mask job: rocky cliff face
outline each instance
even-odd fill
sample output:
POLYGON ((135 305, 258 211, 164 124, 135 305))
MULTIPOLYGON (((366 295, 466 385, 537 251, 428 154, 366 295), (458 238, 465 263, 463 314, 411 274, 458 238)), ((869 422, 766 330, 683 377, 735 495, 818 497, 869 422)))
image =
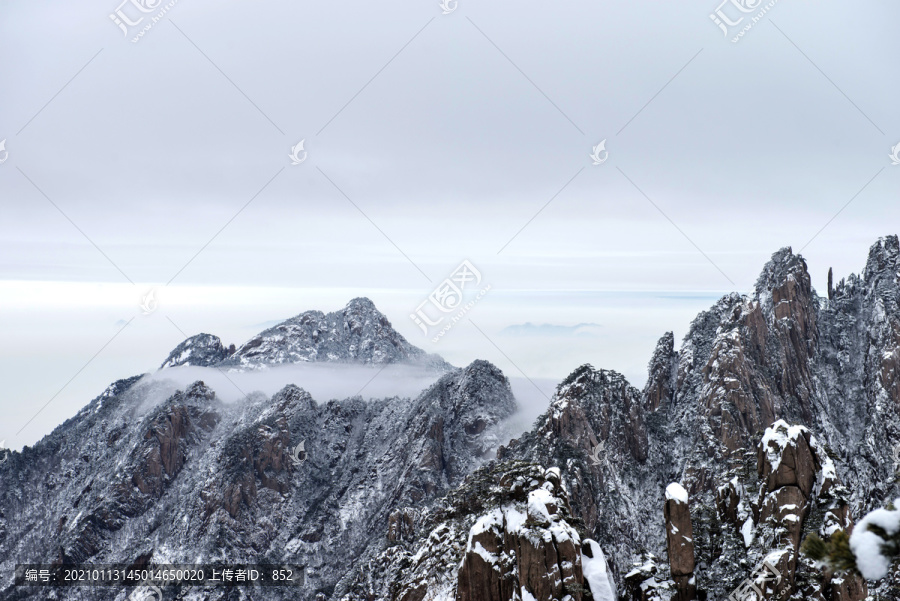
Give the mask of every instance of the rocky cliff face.
POLYGON ((858 576, 849 575, 836 579, 820 575, 813 564, 798 554, 804 531, 819 531, 828 538, 839 531, 851 532, 853 523, 845 489, 839 481, 834 463, 809 429, 802 426, 790 426, 780 419, 766 430, 758 449, 758 472, 760 487, 757 499, 751 504, 752 514, 744 524, 743 531, 750 535, 749 547, 759 547, 761 552, 769 551, 767 558, 783 578, 773 586, 773 592, 793 590, 805 599, 859 601, 867 596, 867 584, 858 576))
MULTIPOLYGON (((643 391, 615 372, 582 365, 560 383, 547 411, 519 439, 503 441, 502 423, 516 409, 507 380, 497 368, 481 360, 457 370, 409 345, 367 301, 357 300, 334 314, 305 313, 262 333, 231 354, 211 335, 185 341, 164 363, 166 369, 185 364, 249 370, 292 361, 424 364, 448 372, 415 398, 321 400, 292 385, 269 398, 257 393, 236 406, 223 403, 201 382, 176 392, 162 382, 138 378, 119 381, 44 440, 0 464, 0 570, 9 575, 16 561, 144 562, 230 560, 305 564, 308 582, 299 598, 343 600, 574 601, 726 599, 734 590, 757 591, 764 598, 860 601, 870 593, 889 599, 895 577, 868 585, 857 577, 826 573, 799 554, 800 541, 811 531, 825 538, 853 530, 853 518, 897 495, 893 450, 900 440, 900 243, 891 236, 872 246, 864 272, 837 282, 827 299, 815 294, 805 261, 787 248, 775 253, 749 296, 728 295, 697 317, 678 349, 672 334, 663 335, 652 357, 643 391)), ((45 592, 10 589, 5 581, 0 596, 37 600, 45 592)), ((88 590, 85 599, 115 598, 111 591, 88 590)), ((263 599, 280 599, 295 592, 272 588, 263 599)), ((214 593, 192 592, 191 600, 219 599, 214 593)))
POLYGON ((477 470, 422 518, 421 536, 410 544, 390 547, 359 566, 342 599, 400 599, 411 601, 436 598, 478 601, 485 599, 550 601, 556 599, 615 601, 615 590, 602 549, 597 543, 580 535, 582 523, 573 514, 566 488, 558 469, 545 469, 534 463, 513 460, 492 463, 477 470))
POLYGON ((664 536, 662 529, 653 532, 639 525, 652 516, 661 517, 664 481, 646 478, 650 450, 646 415, 641 403, 641 393, 616 372, 595 369, 586 365, 577 369, 560 384, 548 411, 537 420, 533 429, 498 450, 498 458, 521 460, 561 468, 575 514, 582 520, 588 533, 603 533, 602 545, 614 569, 621 571, 630 561, 630 552, 624 551, 634 545, 658 547, 664 536), (623 556, 627 557, 625 564, 618 564, 623 556))
POLYGON ((501 460, 522 459, 558 468, 569 492, 574 515, 585 523, 584 535, 596 539, 606 552, 619 590, 632 599, 727 598, 767 559, 781 571, 780 598, 862 599, 866 595, 864 583, 852 577, 836 578, 804 563, 797 550, 805 532, 852 528, 852 518, 897 494, 890 454, 897 441, 896 366, 900 289, 900 253, 896 236, 874 245, 862 277, 853 276, 837 285, 831 302, 814 294, 805 261, 785 248, 774 255, 762 272, 752 296, 728 295, 696 319, 677 352, 670 335, 663 336, 653 356, 645 389, 637 393, 620 375, 583 366, 561 383, 548 411, 529 432, 499 451, 501 460), (667 523, 692 524, 694 567, 667 540, 667 523), (662 496, 667 482, 681 482, 689 494, 689 522, 662 496), (784 428, 799 435, 775 455, 765 450, 784 428))
POLYGON ((462 601, 474 601, 497 597, 505 601, 529 596, 544 601, 570 596, 575 601, 581 601, 584 584, 580 535, 565 519, 567 500, 557 471, 548 471, 541 480, 545 481, 536 487, 524 487, 524 480, 520 482, 521 501, 496 508, 478 518, 470 530, 457 580, 457 600, 462 601))
MULTIPOLYGON (((13 561, 132 563, 140 558, 157 562, 200 562, 228 556, 231 561, 295 563, 307 566, 307 591, 330 593, 355 557, 383 541, 385 528, 396 507, 426 505, 472 472, 497 444, 498 425, 516 410, 507 379, 492 365, 480 361, 446 375, 415 399, 394 398, 368 402, 358 398, 319 404, 301 389, 291 385, 269 399, 261 396, 236 406, 224 405, 201 381, 143 412, 138 404, 148 395, 137 381, 119 383, 89 405, 68 429, 65 425, 40 445, 14 456, 12 470, 24 485, 15 489, 5 487, 0 501, 5 529, 0 556, 11 571, 13 561), (301 462, 295 462, 293 450, 302 441, 307 452, 301 462)), ((413 520, 407 519, 399 537, 407 536, 413 520)))

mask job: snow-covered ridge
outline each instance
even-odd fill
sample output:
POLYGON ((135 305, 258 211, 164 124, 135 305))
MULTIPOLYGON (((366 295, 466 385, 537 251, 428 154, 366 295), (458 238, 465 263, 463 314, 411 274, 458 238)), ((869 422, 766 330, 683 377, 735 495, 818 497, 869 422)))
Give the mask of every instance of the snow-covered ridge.
MULTIPOLYGON (((695 589, 710 599, 725 599, 767 558, 793 587, 781 601, 860 601, 864 588, 849 575, 830 579, 797 551, 802 536, 813 530, 825 538, 850 529, 855 517, 898 496, 892 453, 900 439, 900 289, 896 238, 885 238, 872 249, 864 276, 847 276, 826 300, 813 292, 806 263, 787 249, 775 254, 752 295, 728 294, 695 320, 680 349, 664 334, 654 353, 647 388, 639 392, 617 373, 583 365, 566 378, 537 424, 491 461, 498 423, 514 409, 509 383, 495 367, 479 362, 439 378, 422 394, 370 399, 328 399, 293 386, 253 395, 244 403, 223 403, 216 386, 179 382, 180 395, 151 378, 121 380, 33 448, 11 454, 0 466, 0 572, 12 574, 11 562, 21 557, 88 558, 92 561, 267 558, 308 564, 309 585, 300 594, 301 601, 389 599, 456 599, 467 586, 471 601, 585 600, 584 587, 597 599, 617 593, 625 600, 662 601, 695 589), (506 599, 472 589, 473 579, 495 592, 490 570, 459 573, 465 559, 472 566, 528 556, 532 542, 555 558, 506 599), (684 563, 667 556, 667 533, 682 537, 672 549, 685 551, 684 563), (306 458, 295 464, 291 452, 303 441, 306 458), (665 508, 681 517, 666 523, 665 508), (692 554, 697 570, 685 570, 692 554), (562 587, 541 589, 543 581, 562 587)), ((302 367, 369 370, 413 364, 422 356, 402 343, 364 301, 331 314, 307 312, 265 331, 221 362, 198 368, 225 345, 205 334, 178 350, 157 375, 163 381, 201 369, 224 373, 246 391, 242 378, 302 367)), ((101 601, 102 589, 83 590, 86 601, 101 601)), ((871 584, 868 591, 886 598, 891 592, 871 584)), ((273 589, 270 601, 288 601, 273 589)), ((214 601, 197 590, 196 601, 214 601)))
POLYGON ((229 370, 264 370, 276 365, 317 362, 366 364, 379 366, 397 363, 417 364, 442 374, 453 367, 436 355, 432 355, 411 344, 393 328, 388 320, 368 298, 357 298, 352 300, 341 310, 326 314, 320 311, 307 311, 263 331, 235 349, 234 345, 226 349, 217 336, 200 334, 189 338, 174 349, 161 368, 169 368, 184 365, 222 368, 229 370))

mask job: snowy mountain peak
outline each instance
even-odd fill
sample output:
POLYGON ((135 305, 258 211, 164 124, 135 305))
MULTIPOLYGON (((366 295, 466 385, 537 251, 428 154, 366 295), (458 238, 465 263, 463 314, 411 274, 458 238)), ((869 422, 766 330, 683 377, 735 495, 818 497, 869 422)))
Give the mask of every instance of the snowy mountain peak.
MULTIPOLYGON (((295 385, 233 404, 220 399, 200 381, 173 390, 165 383, 139 377, 119 381, 38 444, 0 462, 0 569, 10 575, 20 560, 116 563, 227 560, 301 564, 307 567, 305 588, 266 591, 268 601, 343 601, 452 599, 478 601, 612 601, 665 601, 728 598, 764 561, 781 576, 781 601, 861 601, 868 596, 894 599, 900 567, 884 582, 867 585, 857 576, 825 572, 800 551, 801 539, 814 531, 824 539, 849 535, 855 518, 899 496, 896 469, 900 429, 900 244, 895 236, 881 239, 870 251, 865 276, 849 276, 827 300, 814 294, 805 261, 788 247, 777 252, 762 272, 755 295, 728 294, 696 318, 678 351, 672 333, 663 334, 650 361, 647 385, 641 393, 619 373, 582 364, 561 382, 548 408, 530 429, 504 445, 517 406, 507 378, 493 364, 478 360, 459 370, 409 344, 367 298, 355 299, 334 313, 306 312, 261 333, 220 361, 222 342, 208 334, 191 337, 175 350, 163 366, 208 365, 255 369, 279 363, 319 361, 377 364, 432 361, 446 371, 423 392, 406 397, 317 399, 295 385)), ((43 590, 18 592, 9 578, 0 584, 0 598, 44 599, 43 590)), ((86 601, 108 601, 105 586, 83 591, 86 601)), ((196 601, 215 601, 217 593, 196 591, 196 601)))
POLYGON ((570 396, 573 392, 581 394, 588 390, 598 390, 612 388, 630 387, 625 376, 613 370, 597 369, 589 364, 584 364, 575 370, 561 382, 558 387, 556 396, 560 399, 570 396))
POLYGON ((375 305, 368 297, 356 297, 348 302, 348 303, 344 309, 345 312, 357 311, 372 312, 380 314, 375 305))
POLYGON ((320 311, 307 311, 263 331, 236 349, 224 347, 218 337, 208 334, 200 334, 187 339, 172 351, 161 368, 168 368, 181 365, 260 369, 273 365, 308 362, 358 363, 376 365, 396 363, 411 363, 443 372, 454 368, 437 355, 432 355, 408 342, 368 298, 360 297, 352 300, 341 310, 326 314, 320 311))
POLYGON ((180 366, 195 366, 208 367, 219 363, 225 359, 229 354, 234 352, 234 348, 226 349, 222 343, 219 337, 209 334, 201 333, 185 340, 174 349, 160 367, 162 369, 180 366))
POLYGON ((897 277, 900 266, 900 241, 896 235, 891 235, 879 239, 870 249, 866 266, 864 272, 864 276, 867 281, 871 281, 878 278, 879 275, 883 274, 889 278, 897 277))
MULTIPOLYGON (((511 390, 509 381, 499 368, 484 360, 476 360, 465 368, 454 370, 444 375, 420 396, 420 420, 432 413, 443 414, 450 413, 460 420, 461 428, 468 435, 481 435, 489 425, 497 423, 502 416, 508 416, 516 410, 517 405, 511 390)), ((488 442, 480 441, 484 452, 492 445, 500 444, 498 440, 492 440, 488 442)), ((442 435, 449 435, 448 426, 444 425, 442 435)))
POLYGON ((781 287, 792 277, 798 281, 809 280, 809 276, 806 261, 801 255, 794 254, 791 247, 784 247, 772 255, 771 259, 764 267, 756 282, 755 289, 757 297, 762 298, 768 295, 773 289, 781 287))
POLYGON ((495 379, 506 387, 510 386, 508 380, 500 369, 488 361, 477 359, 464 368, 460 380, 460 386, 465 389, 467 385, 475 384, 479 384, 483 379, 488 378, 495 379))

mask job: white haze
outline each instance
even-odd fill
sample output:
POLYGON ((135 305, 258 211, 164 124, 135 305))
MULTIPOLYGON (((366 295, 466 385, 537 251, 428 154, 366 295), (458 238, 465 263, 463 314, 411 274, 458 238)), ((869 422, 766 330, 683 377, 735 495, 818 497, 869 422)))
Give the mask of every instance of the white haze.
POLYGON ((523 377, 510 378, 510 385, 518 405, 518 411, 510 417, 505 426, 505 430, 509 438, 514 438, 519 436, 530 429, 538 417, 547 410, 551 398, 559 381, 552 379, 527 379, 523 377))
MULTIPOLYGON (((248 397, 254 400, 261 395, 268 399, 288 385, 293 384, 307 391, 318 404, 334 399, 344 399, 359 396, 367 400, 397 397, 408 398, 416 397, 438 380, 440 375, 431 370, 409 365, 393 365, 378 367, 338 364, 306 363, 277 366, 257 371, 229 371, 206 367, 184 366, 162 370, 145 376, 137 385, 135 391, 145 399, 139 411, 143 413, 167 399, 178 390, 183 390, 198 380, 203 382, 216 393, 217 398, 228 404, 235 404, 248 397)), ((530 429, 537 417, 547 409, 557 382, 550 379, 527 379, 523 377, 510 377, 510 386, 519 408, 502 426, 504 443, 530 429)))
POLYGON ((341 364, 301 363, 274 367, 253 371, 229 371, 217 368, 184 366, 162 370, 148 376, 147 380, 155 382, 172 382, 179 390, 199 380, 215 391, 218 398, 227 403, 235 403, 256 392, 270 397, 288 385, 293 384, 307 391, 319 403, 358 396, 368 399, 392 397, 414 397, 436 381, 441 375, 425 369, 403 365, 390 365, 384 368, 341 364))

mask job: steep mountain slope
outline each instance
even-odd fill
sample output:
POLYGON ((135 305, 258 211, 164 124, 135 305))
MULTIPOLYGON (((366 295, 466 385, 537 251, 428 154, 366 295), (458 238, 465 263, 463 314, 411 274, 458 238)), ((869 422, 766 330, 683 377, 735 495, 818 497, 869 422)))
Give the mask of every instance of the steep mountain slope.
MULTIPOLYGON (((726 599, 733 591, 759 589, 763 598, 859 601, 870 593, 897 600, 897 575, 869 586, 857 577, 825 573, 798 553, 801 540, 811 531, 827 537, 852 530, 854 518, 900 493, 894 478, 894 450, 900 440, 900 244, 894 236, 873 245, 863 275, 846 277, 825 299, 814 293, 805 260, 786 248, 774 254, 750 295, 729 294, 696 318, 678 349, 672 334, 663 335, 651 359, 647 384, 640 391, 615 372, 582 365, 560 383, 549 407, 530 431, 500 447, 503 423, 516 409, 507 379, 483 360, 449 372, 415 398, 318 402, 292 385, 269 398, 259 393, 234 406, 223 403, 200 381, 180 391, 163 381, 135 378, 119 381, 44 440, 0 465, 0 570, 8 575, 17 561, 151 562, 258 561, 307 565, 307 586, 301 591, 166 591, 167 598, 356 600, 569 601, 726 599), (302 441, 306 452, 299 464, 290 455, 302 441)), ((166 370, 187 364, 251 370, 294 361, 405 362, 446 370, 447 364, 406 343, 368 301, 358 298, 340 313, 305 313, 259 335, 232 353, 213 336, 188 339, 163 363, 166 370)), ((13 589, 4 580, 0 598, 76 598, 72 592, 13 589)), ((118 591, 91 589, 77 598, 112 599, 118 591)))
MULTIPOLYGON (((300 388, 288 386, 270 398, 255 392, 238 404, 225 404, 201 381, 181 390, 164 378, 135 377, 117 382, 33 448, 14 453, 0 467, 0 569, 11 575, 15 563, 120 563, 229 561, 293 563, 306 566, 305 599, 328 593, 360 553, 382 540, 383 529, 395 507, 429 502, 460 482, 498 446, 502 423, 516 408, 507 380, 497 368, 480 360, 461 370, 408 344, 368 299, 355 299, 342 311, 327 315, 311 311, 260 334, 236 352, 225 348, 217 337, 203 334, 189 338, 170 353, 161 369, 187 365, 254 370, 285 362, 323 360, 350 363, 403 363, 448 373, 415 398, 349 399, 321 404, 300 388), (306 451, 297 462, 291 455, 301 440, 306 451)), ((6 579, 0 589, 1 598, 66 598, 81 590, 12 589, 6 579)), ((96 587, 87 598, 112 598, 119 592, 96 587)), ((272 588, 277 599, 294 592, 272 588)))
POLYGON ((463 480, 498 443, 495 427, 516 409, 507 380, 496 368, 482 361, 449 373, 415 399, 398 398, 367 401, 357 398, 319 404, 301 389, 290 385, 270 399, 261 396, 235 406, 224 405, 201 381, 145 410, 141 406, 152 396, 143 383, 133 380, 118 382, 40 444, 12 456, 3 473, 3 482, 18 481, 18 487, 0 490, 3 530, 0 549, 4 573, 12 574, 14 562, 108 563, 229 561, 294 563, 307 566, 305 599, 330 590, 356 556, 381 537, 393 507, 424 503, 463 480), (303 440, 307 457, 296 466, 290 451, 303 440))
MULTIPOLYGON (((618 373, 581 366, 560 384, 548 410, 529 432, 498 451, 498 459, 488 469, 499 478, 522 462, 558 469, 571 509, 570 523, 577 524, 581 535, 596 540, 606 554, 620 599, 724 599, 743 585, 765 559, 778 570, 777 586, 764 594, 766 598, 861 600, 868 592, 859 577, 834 578, 801 557, 797 549, 805 533, 817 531, 826 537, 852 529, 853 519, 898 493, 891 454, 898 440, 898 334, 900 330, 900 251, 897 237, 887 237, 872 247, 863 275, 839 283, 830 301, 814 294, 805 261, 786 248, 774 254, 749 297, 729 294, 695 319, 679 351, 671 334, 664 335, 654 351, 644 392, 635 389, 618 373), (682 551, 672 554, 672 533, 691 527, 689 561, 682 551), (666 509, 674 501, 664 491, 684 489, 686 510, 666 509)), ((435 569, 436 548, 431 538, 407 541, 413 573, 391 576, 392 557, 383 556, 370 562, 388 583, 367 590, 403 591, 404 582, 433 582, 428 589, 408 598, 414 601, 431 596, 463 598, 462 570, 454 587, 445 582, 464 558, 464 527, 449 522, 435 526, 430 536, 448 529, 455 553, 435 569)), ((898 598, 890 581, 872 589, 883 598, 898 598)), ((501 586, 483 599, 513 599, 501 586)), ((356 590, 347 599, 374 598, 356 590)), ((452 505, 453 495, 441 502, 452 505)))

